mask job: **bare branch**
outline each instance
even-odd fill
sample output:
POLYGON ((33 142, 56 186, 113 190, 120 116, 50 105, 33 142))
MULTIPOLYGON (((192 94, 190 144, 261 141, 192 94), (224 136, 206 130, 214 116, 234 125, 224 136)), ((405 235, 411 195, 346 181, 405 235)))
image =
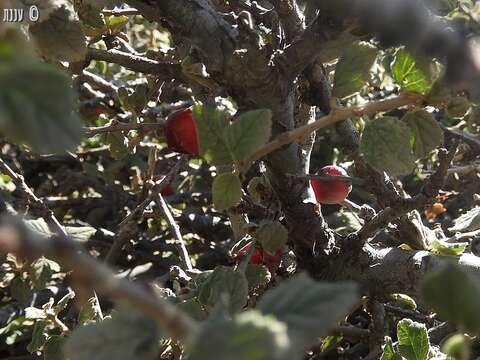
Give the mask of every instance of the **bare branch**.
POLYGON ((163 63, 144 57, 127 53, 113 49, 109 50, 104 50, 92 48, 88 48, 88 59, 104 61, 117 64, 123 66, 128 69, 139 72, 158 75, 158 76, 171 79, 179 79, 183 78, 180 64, 163 63))
POLYGON ((315 131, 326 127, 354 116, 360 116, 372 114, 379 112, 392 110, 404 106, 418 104, 422 99, 421 95, 406 93, 394 98, 371 102, 362 106, 356 106, 348 108, 342 108, 334 109, 327 115, 311 123, 281 134, 276 138, 254 153, 245 161, 245 165, 249 165, 276 150, 292 142, 300 139, 315 131))
POLYGON ((124 123, 116 121, 112 121, 111 123, 103 126, 97 127, 88 127, 84 128, 84 133, 86 137, 92 137, 98 134, 113 132, 128 131, 135 130, 145 132, 151 131, 155 131, 164 128, 164 122, 154 123, 124 123))

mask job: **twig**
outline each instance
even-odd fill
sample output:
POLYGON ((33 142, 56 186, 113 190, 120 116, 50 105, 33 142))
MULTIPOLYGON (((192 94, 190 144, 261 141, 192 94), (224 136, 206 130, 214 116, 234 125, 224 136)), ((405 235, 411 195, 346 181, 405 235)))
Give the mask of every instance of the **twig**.
POLYGON ((99 60, 117 64, 131 70, 148 74, 155 74, 167 78, 183 78, 182 72, 180 64, 163 63, 144 57, 120 51, 114 49, 108 50, 104 50, 92 48, 88 48, 88 58, 92 60, 99 60))
POLYGON ((84 133, 86 137, 92 137, 98 134, 103 133, 126 131, 136 130, 144 132, 153 131, 161 129, 165 126, 163 122, 155 123, 125 123, 116 121, 112 121, 111 123, 103 126, 97 127, 88 127, 84 128, 84 133))
POLYGON ((0 233, 0 250, 7 252, 26 254, 33 256, 44 255, 55 260, 65 268, 71 269, 79 282, 97 290, 104 295, 116 300, 127 302, 148 316, 154 319, 175 338, 183 340, 196 331, 198 325, 195 321, 178 310, 171 304, 164 300, 156 297, 142 287, 126 280, 116 277, 110 269, 82 251, 78 244, 63 235, 57 236, 49 239, 36 236, 27 230, 24 224, 20 219, 12 217, 5 217, 1 220, 0 233))
MULTIPOLYGON (((249 165, 276 150, 294 141, 302 138, 317 130, 321 129, 354 116, 361 116, 394 109, 408 105, 414 105, 418 103, 422 100, 422 96, 416 94, 404 93, 394 98, 370 102, 365 105, 346 108, 340 108, 334 109, 327 115, 311 123, 281 134, 251 155, 245 162, 244 165, 249 165)), ((246 169, 246 167, 241 167, 246 169)))
POLYGON ((301 175, 291 174, 287 174, 287 176, 293 177, 297 179, 311 180, 332 181, 342 181, 359 185, 365 184, 363 183, 367 182, 363 179, 357 177, 345 176, 338 175, 340 176, 338 176, 326 174, 309 174, 301 175))
POLYGON ((178 252, 184 269, 189 271, 193 269, 190 258, 180 231, 180 229, 172 215, 168 206, 163 197, 160 193, 157 193, 155 197, 155 201, 160 210, 167 221, 169 225, 170 229, 173 234, 175 238, 175 246, 178 252))

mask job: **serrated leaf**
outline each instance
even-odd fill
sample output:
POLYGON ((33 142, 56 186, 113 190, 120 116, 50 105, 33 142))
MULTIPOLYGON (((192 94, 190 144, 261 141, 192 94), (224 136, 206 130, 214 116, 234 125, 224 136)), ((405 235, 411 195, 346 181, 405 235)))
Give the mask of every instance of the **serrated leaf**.
POLYGON ((454 226, 448 229, 453 232, 466 232, 475 231, 480 229, 480 207, 476 206, 470 210, 466 213, 454 220, 454 226))
POLYGON ((220 210, 229 208, 234 206, 240 202, 241 196, 241 184, 240 179, 236 175, 229 173, 224 173, 216 176, 213 182, 212 188, 212 192, 213 202, 216 208, 220 210))
POLYGON ((425 325, 408 319, 403 319, 397 324, 398 347, 400 355, 404 357, 408 360, 427 360, 428 355, 430 348, 428 333, 425 325))
POLYGON ((386 339, 385 344, 383 348, 383 352, 380 358, 380 360, 400 360, 402 359, 400 355, 394 349, 392 341, 390 337, 386 337, 386 339))
POLYGON ((230 153, 226 145, 224 137, 224 130, 228 124, 225 118, 225 114, 211 106, 195 105, 192 109, 197 131, 201 156, 214 165, 221 165, 230 164, 232 160, 230 153))
POLYGON ((55 262, 45 258, 41 257, 34 262, 30 266, 30 270, 29 272, 32 283, 36 289, 42 289, 46 287, 47 282, 49 282, 53 274, 60 271, 60 266, 55 262))
POLYGON ((120 160, 124 158, 129 155, 128 140, 123 133, 119 132, 109 132, 104 136, 104 140, 105 144, 109 145, 110 154, 115 160, 120 160))
POLYGON ((285 325, 271 316, 265 316, 254 310, 251 310, 234 317, 232 321, 222 318, 213 318, 204 324, 187 350, 189 360, 203 360, 215 358, 215 360, 284 360, 291 359, 289 352, 291 345, 287 333, 287 329, 285 325))
POLYGON ((262 201, 262 195, 270 190, 270 185, 268 182, 267 178, 263 176, 258 176, 260 177, 253 177, 249 182, 247 186, 247 190, 249 194, 253 201, 257 203, 261 203, 262 201))
POLYGON ((65 353, 69 360, 88 360, 92 359, 103 360, 117 359, 118 360, 153 360, 157 358, 159 349, 159 340, 160 336, 155 322, 132 309, 123 309, 114 313, 111 318, 107 319, 102 322, 89 324, 76 329, 67 340, 64 347, 65 353))
POLYGON ((352 94, 360 90, 369 79, 369 73, 372 66, 375 61, 377 54, 377 49, 373 46, 365 42, 359 42, 348 46, 344 51, 337 65, 336 66, 334 80, 333 95, 339 98, 342 98, 352 94))
POLYGON ((189 316, 194 319, 200 321, 206 320, 208 316, 208 314, 203 308, 199 302, 196 299, 192 298, 193 299, 188 299, 181 302, 177 305, 179 309, 180 309, 189 316))
POLYGON ((217 266, 214 270, 199 287, 199 292, 198 299, 202 305, 204 305, 208 311, 210 311, 217 306, 223 296, 228 302, 228 308, 231 313, 237 312, 243 309, 247 302, 248 298, 248 282, 243 272, 236 271, 232 268, 224 266, 217 266))
POLYGON ((416 59, 404 49, 401 49, 396 52, 395 57, 391 65, 392 75, 394 79, 403 91, 425 94, 430 90, 432 84, 428 68, 428 64, 424 64, 416 59))
POLYGON ((475 279, 457 265, 449 263, 439 270, 433 272, 426 275, 422 288, 423 297, 426 303, 434 309, 441 318, 455 322, 466 330, 476 333, 480 333, 480 319, 478 315, 478 310, 480 307, 480 285, 477 279, 475 279))
POLYGON ((366 158, 367 162, 379 171, 384 171, 394 176, 407 174, 413 171, 415 167, 415 161, 409 141, 409 131, 407 126, 394 117, 384 116, 368 123, 365 128, 361 138, 360 150, 366 158))
MULTIPOLYGON (((79 6, 77 10, 78 15, 83 24, 87 25, 90 27, 102 29, 106 30, 105 20, 100 8, 88 3, 82 2, 79 6)), ((103 30, 97 33, 102 35, 103 30)))
POLYGON ((289 332, 296 337, 301 339, 309 344, 315 337, 324 336, 350 309, 359 299, 357 286, 351 282, 328 283, 315 281, 305 274, 301 274, 285 281, 275 288, 264 294, 257 307, 262 313, 274 315, 279 320, 287 324, 289 332))
POLYGON ((450 243, 436 239, 432 242, 431 246, 433 251, 442 255, 451 255, 456 256, 461 255, 465 251, 468 244, 467 242, 459 243, 450 243))
POLYGON ((100 310, 98 307, 97 300, 95 297, 91 297, 82 305, 78 314, 78 322, 83 325, 93 321, 100 320, 100 310))
POLYGON ((38 235, 42 237, 49 237, 53 235, 53 234, 50 230, 47 223, 46 222, 43 218, 40 218, 36 219, 32 219, 26 220, 24 221, 27 227, 28 228, 32 231, 38 235))
POLYGON ((262 249, 272 254, 273 254, 279 250, 283 249, 288 240, 288 231, 280 222, 276 221, 265 221, 260 224, 258 229, 255 233, 255 237, 260 245, 261 245, 262 249))
POLYGON ((6 68, 0 68, 0 131, 18 141, 25 142, 36 151, 43 153, 50 153, 73 149, 80 142, 81 125, 77 116, 73 114, 76 99, 71 86, 71 79, 65 74, 48 64, 20 62, 6 68))
POLYGON ((471 103, 466 97, 462 96, 458 96, 451 98, 451 99, 447 105, 446 110, 447 114, 452 117, 463 117, 465 114, 469 109, 472 104, 471 103))
POLYGON ((47 322, 42 320, 35 322, 32 333, 32 337, 30 342, 27 346, 27 350, 31 353, 33 353, 39 350, 45 343, 47 339, 47 335, 45 332, 45 328, 47 324, 47 322))
POLYGON ((443 131, 431 114, 423 110, 417 110, 406 113, 402 120, 407 123, 413 136, 413 151, 416 158, 423 158, 429 155, 432 150, 443 144, 444 138, 443 131))
POLYGON ((271 274, 265 266, 261 265, 251 264, 247 264, 245 272, 246 277, 248 282, 249 290, 252 291, 257 288, 266 285, 270 282, 271 278, 271 274))
POLYGON ((87 52, 86 39, 79 21, 75 19, 74 13, 65 6, 62 6, 51 13, 48 19, 42 22, 30 25, 29 31, 37 47, 43 56, 49 59, 70 62, 76 62, 84 60, 87 52))
POLYGON ((225 140, 233 159, 238 161, 239 160, 245 159, 265 144, 269 139, 271 135, 272 118, 272 114, 270 110, 262 109, 245 112, 241 115, 231 124, 224 130, 225 140))

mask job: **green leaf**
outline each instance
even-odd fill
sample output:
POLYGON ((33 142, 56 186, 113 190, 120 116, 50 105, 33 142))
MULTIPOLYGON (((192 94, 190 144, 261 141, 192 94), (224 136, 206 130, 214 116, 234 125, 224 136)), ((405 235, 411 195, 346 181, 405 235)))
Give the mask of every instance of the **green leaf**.
POLYGON ((417 309, 417 305, 414 299, 407 295, 406 294, 394 293, 395 294, 391 294, 391 299, 399 303, 402 307, 412 310, 416 310, 417 309))
POLYGON ((241 184, 240 179, 236 175, 229 173, 224 173, 216 176, 213 182, 212 188, 212 192, 213 202, 216 208, 220 210, 229 208, 234 206, 239 203, 242 193, 241 184))
POLYGON ((384 171, 394 176, 407 174, 412 172, 415 167, 415 161, 410 144, 409 139, 410 134, 406 125, 397 119, 393 117, 384 116, 368 123, 365 128, 361 139, 360 150, 366 158, 367 162, 379 171, 384 171))
POLYGON ((431 246, 433 251, 440 254, 445 255, 451 255, 456 256, 460 255, 465 251, 468 244, 467 242, 459 243, 450 243, 436 239, 432 242, 431 246))
POLYGON ((270 110, 261 109, 246 112, 241 115, 231 124, 224 130, 225 140, 233 159, 238 161, 247 158, 264 145, 269 139, 271 135, 272 118, 272 114, 270 110))
POLYGON ((155 322, 134 310, 125 308, 114 313, 111 318, 99 323, 93 323, 77 328, 66 341, 64 350, 67 358, 70 360, 88 360, 92 359, 103 360, 115 359, 118 360, 152 360, 157 359, 159 348, 159 343, 160 335, 155 322))
POLYGON ((453 232, 466 232, 475 231, 480 229, 480 206, 476 206, 470 210, 466 213, 454 220, 454 226, 448 229, 453 232))
POLYGON ((450 101, 452 97, 452 92, 451 87, 444 83, 443 81, 438 80, 434 82, 430 91, 427 95, 425 101, 429 104, 438 107, 443 107, 447 105, 450 101))
POLYGON ((442 352, 453 359, 470 359, 470 343, 468 339, 462 334, 454 334, 446 339, 443 343, 442 348, 442 352))
POLYGON ((36 289, 42 289, 46 287, 46 285, 50 280, 53 274, 60 271, 60 266, 55 262, 45 258, 46 257, 42 257, 31 264, 29 273, 32 283, 36 289))
POLYGON ((269 194, 271 191, 271 187, 269 183, 267 178, 263 176, 253 177, 249 182, 247 186, 247 190, 249 194, 253 201, 260 204, 264 196, 269 194))
POLYGON ((390 337, 386 337, 386 340, 380 360, 401 360, 402 358, 394 349, 392 341, 390 337))
POLYGON ((208 316, 208 314, 203 308, 199 302, 196 299, 192 298, 193 299, 188 299, 181 302, 177 305, 179 309, 180 309, 185 313, 194 319, 200 321, 206 320, 208 316))
POLYGON ((63 349, 65 342, 66 338, 62 336, 54 335, 55 336, 50 336, 44 346, 43 350, 44 360, 65 360, 64 350, 63 349))
POLYGON ((258 229, 255 233, 255 237, 262 248, 269 253, 273 254, 284 247, 287 242, 288 238, 288 231, 280 222, 276 221, 265 221, 260 224, 258 229))
POLYGON ((359 299, 357 286, 353 283, 349 282, 328 283, 315 281, 305 274, 301 274, 285 281, 275 288, 264 294, 257 307, 262 313, 274 315, 279 320, 286 323, 290 332, 297 337, 309 343, 316 337, 324 336, 350 309, 359 299))
POLYGON ((254 310, 250 310, 236 316, 231 320, 216 317, 206 322, 198 332, 196 337, 187 349, 189 360, 204 360, 208 359, 223 360, 283 360, 292 359, 289 353, 290 345, 286 326, 271 316, 265 316, 254 310))
POLYGON ((430 90, 432 83, 428 68, 428 64, 425 64, 417 60, 404 49, 397 50, 397 52, 391 66, 393 78, 403 91, 425 94, 430 90))
POLYGON ((256 288, 261 287, 266 285, 270 282, 271 278, 271 274, 266 267, 262 265, 252 264, 248 264, 245 271, 245 275, 248 281, 249 289, 251 291, 255 290, 256 288))
POLYGON ((99 310, 97 303, 97 299, 94 297, 90 297, 81 307, 78 316, 78 322, 83 325, 93 322, 100 319, 100 308, 99 310))
POLYGON ((413 151, 416 158, 423 158, 429 155, 432 150, 443 144, 444 136, 443 131, 431 114, 423 110, 415 110, 407 113, 401 120, 407 123, 413 136, 413 151))
POLYGON ((119 160, 128 156, 130 152, 128 146, 128 140, 123 133, 119 132, 110 132, 104 135, 104 140, 105 144, 109 145, 110 153, 114 159, 119 160))
POLYGON ((222 300, 222 296, 228 303, 228 308, 231 314, 237 312, 243 309, 247 302, 248 298, 248 282, 244 273, 225 266, 217 266, 204 282, 199 287, 198 299, 202 305, 204 305, 208 311, 213 310, 222 300))
POLYGON ((336 67, 334 81, 333 94, 335 97, 342 98, 352 94, 360 90, 369 79, 369 73, 372 66, 375 61, 377 54, 377 49, 369 43, 363 42, 355 43, 345 49, 336 67))
POLYGON ((126 23, 128 23, 129 19, 127 16, 113 16, 113 15, 105 18, 106 25, 110 32, 114 34, 120 32, 126 23))
POLYGON ((210 106, 196 105, 192 109, 197 131, 201 156, 214 165, 221 165, 230 164, 232 160, 230 153, 226 145, 224 137, 224 130, 228 125, 224 113, 210 106))
POLYGON ((0 130, 6 135, 20 141, 25 142, 36 151, 44 153, 60 152, 66 149, 71 150, 80 142, 81 125, 77 116, 72 113, 76 100, 71 85, 71 79, 65 74, 48 64, 40 63, 26 63, 20 62, 6 68, 0 67, 0 130))
POLYGON ((447 105, 446 110, 448 115, 452 117, 463 117, 465 114, 469 109, 472 104, 471 103, 466 97, 462 96, 456 96, 458 97, 453 97, 447 105))
POLYGON ((408 360, 425 360, 427 359, 430 348, 429 340, 427 330, 425 325, 408 319, 403 319, 397 324, 398 347, 400 355, 404 357, 408 360))
POLYGON ((47 340, 47 335, 45 331, 45 328, 47 324, 47 322, 43 320, 38 320, 40 321, 36 321, 33 328, 32 337, 30 342, 27 346, 27 350, 31 353, 33 353, 39 350, 44 345, 47 340))
POLYGON ((480 307, 480 285, 477 279, 475 279, 457 265, 450 263, 439 270, 430 273, 426 275, 422 290, 423 297, 426 303, 434 309, 441 318, 455 322, 466 330, 476 333, 480 333, 480 318, 477 311, 480 307))
POLYGON ((79 21, 75 17, 73 12, 66 8, 66 6, 62 6, 52 12, 47 20, 29 26, 29 31, 37 47, 43 56, 51 60, 74 62, 82 61, 86 57, 87 51, 85 34, 84 34, 79 21))

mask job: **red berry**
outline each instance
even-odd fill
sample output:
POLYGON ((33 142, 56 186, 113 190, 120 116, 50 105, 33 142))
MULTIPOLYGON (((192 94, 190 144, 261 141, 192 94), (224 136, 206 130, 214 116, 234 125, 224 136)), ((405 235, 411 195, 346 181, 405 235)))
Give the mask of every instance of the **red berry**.
MULTIPOLYGON (((352 187, 349 182, 343 181, 331 181, 317 180, 315 179, 310 181, 312 187, 314 191, 316 199, 319 203, 330 204, 335 204, 343 202, 351 191, 352 187)), ((346 172, 343 168, 336 166, 330 165, 322 168, 319 174, 326 174, 334 176, 347 176, 346 172)))
MULTIPOLYGON (((256 248, 253 252, 250 258, 250 263, 252 264, 261 265, 263 262, 263 257, 264 253, 263 250, 256 248)), ((237 255, 240 256, 245 256, 247 255, 254 244, 254 242, 249 242, 240 249, 238 251, 237 255)))
POLYGON ((199 155, 199 148, 196 127, 191 108, 186 109, 180 110, 173 113, 168 117, 165 126, 165 134, 167 141, 168 147, 177 152, 194 155, 199 155))
MULTIPOLYGON (((167 183, 169 184, 165 184, 160 192, 161 195, 164 196, 169 196, 174 194, 174 191, 171 183, 167 183)), ((165 177, 165 175, 154 175, 152 178, 152 180, 156 182, 159 181, 163 180, 165 177)))

